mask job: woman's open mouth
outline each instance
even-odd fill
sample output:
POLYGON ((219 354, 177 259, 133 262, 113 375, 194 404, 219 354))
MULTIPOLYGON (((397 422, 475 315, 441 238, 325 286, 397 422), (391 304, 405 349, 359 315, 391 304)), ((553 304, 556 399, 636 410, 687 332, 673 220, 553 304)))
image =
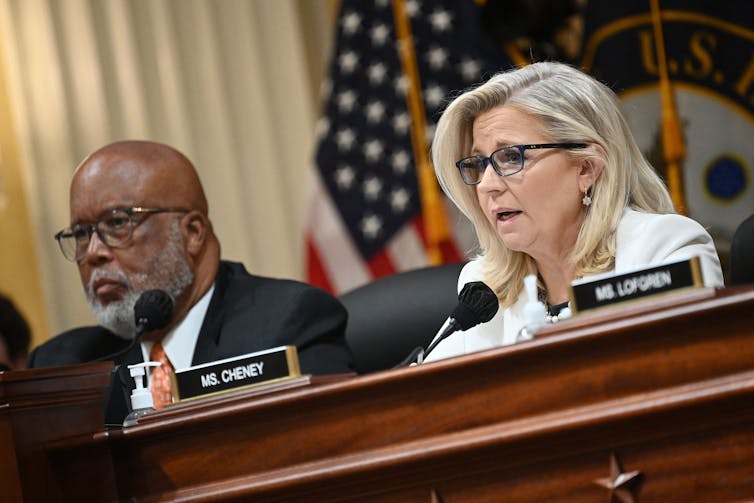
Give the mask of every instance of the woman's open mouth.
POLYGON ((500 221, 506 221, 511 219, 519 214, 523 213, 522 212, 517 210, 511 210, 509 211, 501 211, 497 213, 497 219, 500 221))

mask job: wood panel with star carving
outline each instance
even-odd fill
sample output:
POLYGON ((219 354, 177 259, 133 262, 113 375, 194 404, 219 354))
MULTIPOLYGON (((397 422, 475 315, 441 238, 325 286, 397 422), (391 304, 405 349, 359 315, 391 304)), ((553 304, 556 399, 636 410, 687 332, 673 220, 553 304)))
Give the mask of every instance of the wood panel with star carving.
MULTIPOLYGON (((740 501, 754 498, 754 327, 750 314, 754 306, 754 288, 695 291, 583 315, 544 329, 533 341, 415 367, 326 381, 314 379, 272 392, 252 390, 171 406, 151 414, 137 427, 93 433, 89 443, 59 441, 49 448, 50 456, 62 467, 84 450, 106 449, 112 457, 116 494, 104 494, 103 500, 155 501, 460 502, 595 502, 740 501)), ((57 477, 60 493, 72 498, 81 491, 75 478, 57 477)))

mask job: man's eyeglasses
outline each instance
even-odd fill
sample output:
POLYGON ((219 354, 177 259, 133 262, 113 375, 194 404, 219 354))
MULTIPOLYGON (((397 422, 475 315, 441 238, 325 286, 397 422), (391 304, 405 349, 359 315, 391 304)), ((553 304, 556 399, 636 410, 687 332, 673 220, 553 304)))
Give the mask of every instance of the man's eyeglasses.
POLYGON ((100 240, 104 242, 109 248, 124 248, 131 240, 134 228, 145 220, 148 215, 159 213, 188 213, 187 209, 171 208, 151 208, 133 207, 131 208, 116 208, 105 212, 95 223, 87 224, 77 224, 69 228, 64 229, 56 233, 54 237, 57 241, 62 252, 66 259, 77 262, 85 257, 92 235, 96 232, 100 240), (134 215, 145 215, 140 217, 134 215))
POLYGON ((488 157, 477 155, 468 157, 455 162, 465 184, 470 185, 479 185, 487 165, 491 164, 496 173, 502 177, 511 176, 524 169, 525 151, 529 149, 542 149, 559 148, 566 149, 587 148, 587 143, 550 143, 546 144, 515 145, 502 147, 496 150, 488 157))

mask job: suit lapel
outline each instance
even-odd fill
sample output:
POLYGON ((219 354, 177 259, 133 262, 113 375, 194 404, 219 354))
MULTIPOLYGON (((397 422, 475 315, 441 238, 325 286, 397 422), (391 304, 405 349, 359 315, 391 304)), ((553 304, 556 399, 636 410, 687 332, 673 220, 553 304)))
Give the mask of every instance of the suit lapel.
POLYGON ((217 347, 219 343, 225 311, 226 299, 226 295, 233 272, 230 263, 222 261, 219 268, 215 283, 215 288, 202 324, 197 340, 192 359, 192 365, 196 365, 216 360, 217 347))

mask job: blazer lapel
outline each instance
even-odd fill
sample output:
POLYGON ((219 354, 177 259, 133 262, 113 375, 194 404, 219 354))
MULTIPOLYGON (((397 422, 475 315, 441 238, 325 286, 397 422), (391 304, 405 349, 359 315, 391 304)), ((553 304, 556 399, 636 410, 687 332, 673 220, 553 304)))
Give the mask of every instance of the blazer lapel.
POLYGON ((233 272, 229 263, 222 261, 219 268, 215 283, 215 288, 202 324, 197 340, 192 359, 192 365, 196 365, 209 362, 215 360, 224 318, 226 295, 233 272))

